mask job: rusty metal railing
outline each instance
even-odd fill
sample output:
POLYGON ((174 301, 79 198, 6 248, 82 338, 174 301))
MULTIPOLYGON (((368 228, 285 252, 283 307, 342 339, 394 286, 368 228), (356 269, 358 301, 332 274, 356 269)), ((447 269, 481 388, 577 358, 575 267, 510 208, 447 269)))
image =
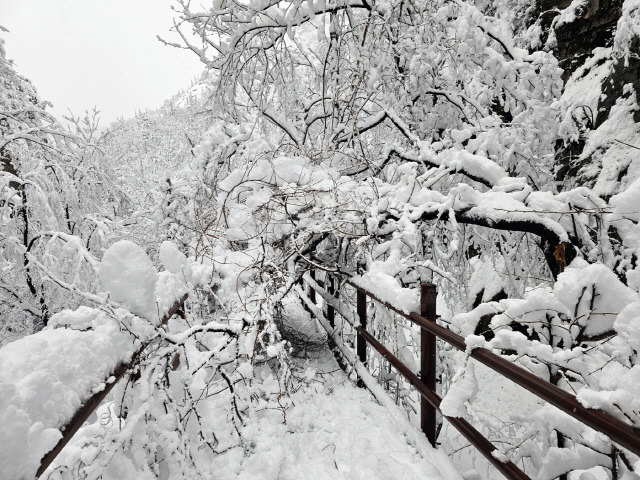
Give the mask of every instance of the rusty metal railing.
MULTIPOLYGON (((315 304, 315 293, 319 294, 327 304, 326 318, 333 329, 336 310, 346 318, 350 317, 358 322, 353 325, 357 333, 356 351, 359 362, 366 364, 366 344, 368 344, 390 363, 421 395, 421 427, 431 444, 436 446, 436 414, 442 399, 435 391, 436 347, 436 337, 465 352, 467 348, 464 338, 436 323, 436 286, 431 283, 422 283, 420 290, 420 313, 406 313, 349 280, 345 282, 356 289, 356 317, 348 307, 336 297, 335 278, 329 277, 327 291, 315 281, 314 274, 303 276, 309 287, 309 300, 315 304), (367 296, 421 328, 420 361, 420 375, 413 372, 367 330, 367 296)), ((640 429, 623 421, 604 411, 586 408, 577 401, 576 397, 485 348, 475 348, 470 352, 470 356, 586 425, 606 435, 614 442, 640 456, 640 429)), ((490 463, 508 479, 519 480, 531 480, 526 474, 510 461, 502 461, 496 455, 496 447, 466 420, 461 418, 444 416, 490 463)))

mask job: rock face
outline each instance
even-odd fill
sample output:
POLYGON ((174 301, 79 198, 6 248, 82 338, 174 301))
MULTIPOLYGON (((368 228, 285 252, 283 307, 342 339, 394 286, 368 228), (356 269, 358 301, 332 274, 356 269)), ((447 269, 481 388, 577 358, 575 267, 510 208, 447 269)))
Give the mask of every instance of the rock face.
POLYGON ((571 116, 578 134, 559 140, 556 149, 556 179, 560 187, 581 184, 594 188, 599 195, 607 199, 640 175, 639 145, 640 123, 640 109, 638 105, 640 90, 640 27, 634 27, 640 20, 640 4, 631 0, 538 0, 529 13, 528 26, 535 25, 541 30, 540 40, 544 48, 553 52, 564 72, 565 96, 571 97, 571 89, 582 89, 586 97, 595 100, 579 105, 574 101, 566 115, 571 116))
POLYGON ((622 11, 622 0, 586 0, 577 6, 567 0, 543 0, 539 2, 540 16, 543 28, 548 31, 552 29, 555 36, 555 42, 554 53, 560 61, 560 65, 565 71, 564 80, 568 80, 571 74, 592 54, 594 49, 600 47, 608 47, 612 46, 616 26, 622 11))
MULTIPOLYGON (((630 49, 631 55, 627 58, 618 58, 614 62, 611 74, 608 80, 604 83, 603 94, 603 98, 598 110, 598 115, 596 121, 596 127, 600 126, 608 116, 608 114, 618 98, 635 93, 636 97, 636 102, 640 94, 640 37, 635 37, 631 42, 630 49), (625 85, 631 85, 632 89, 626 93, 624 89, 625 85)), ((640 123, 640 109, 636 109, 634 116, 635 122, 640 123)))

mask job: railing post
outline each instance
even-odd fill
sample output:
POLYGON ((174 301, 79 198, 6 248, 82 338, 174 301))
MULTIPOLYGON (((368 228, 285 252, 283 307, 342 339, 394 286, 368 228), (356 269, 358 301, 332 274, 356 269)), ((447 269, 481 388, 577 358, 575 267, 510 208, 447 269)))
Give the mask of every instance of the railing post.
MULTIPOLYGON (((309 298, 314 305, 316 304, 316 292, 314 288, 310 285, 309 286, 308 290, 309 294, 309 298)), ((316 276, 315 275, 315 270, 311 269, 309 272, 311 279, 315 280, 316 276)))
MULTIPOLYGON (((357 288, 357 315, 362 329, 366 330, 367 326, 367 317, 366 294, 363 290, 357 288)), ((366 365, 366 339, 358 332, 356 340, 356 351, 359 361, 366 365)), ((358 378, 357 385, 360 387, 364 387, 364 383, 361 378, 358 378)))
MULTIPOLYGON (((420 355, 420 365, 421 379, 431 391, 435 392, 436 388, 436 338, 434 334, 429 332, 421 328, 420 355)), ((421 283, 420 296, 421 316, 432 322, 436 322, 436 301, 437 293, 435 284, 431 283, 421 283)), ((436 447, 436 408, 430 404, 424 397, 421 397, 421 427, 432 446, 436 447)))
MULTIPOLYGON (((332 305, 327 303, 327 319, 332 329, 335 327, 335 310, 332 305)), ((333 297, 335 297, 335 290, 334 277, 327 273, 327 290, 329 294, 333 297)))

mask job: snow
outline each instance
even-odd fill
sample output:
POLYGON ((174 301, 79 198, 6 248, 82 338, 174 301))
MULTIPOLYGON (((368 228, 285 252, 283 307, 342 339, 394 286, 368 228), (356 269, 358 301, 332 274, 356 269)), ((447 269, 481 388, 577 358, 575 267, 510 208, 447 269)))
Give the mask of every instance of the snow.
POLYGON ((302 478, 328 479, 335 478, 390 480, 409 478, 419 480, 453 480, 461 478, 445 454, 429 447, 424 451, 409 444, 404 431, 385 407, 377 403, 367 390, 357 388, 346 376, 326 349, 305 360, 294 360, 293 375, 302 380, 301 387, 290 399, 291 406, 286 410, 286 424, 282 412, 265 410, 249 421, 242 432, 251 448, 248 456, 243 458, 244 453, 239 449, 213 457, 213 471, 225 471, 225 478, 248 480, 296 480, 302 478))
POLYGON ((502 452, 499 450, 497 449, 492 452, 492 456, 497 459, 501 462, 505 463, 509 461, 508 457, 502 452))
MULTIPOLYGON (((208 456, 209 472, 215 479, 223 473, 225 479, 252 480, 293 480, 311 478, 322 480, 337 478, 383 480, 407 479, 426 480, 461 480, 448 457, 425 443, 417 445, 409 439, 404 427, 386 407, 379 404, 366 389, 357 388, 341 370, 326 348, 307 359, 298 358, 292 360, 292 374, 300 387, 289 398, 281 399, 286 409, 265 408, 252 412, 240 428, 246 449, 239 446, 222 453, 208 456)), ((84 427, 78 435, 101 435, 112 426, 104 421, 105 415, 117 423, 117 417, 108 403, 100 409, 94 423, 84 427)), ((136 471, 135 466, 126 462, 119 465, 110 466, 105 479, 117 479, 132 478, 136 471)), ((79 439, 67 447, 61 456, 78 454, 83 445, 79 439)), ((91 459, 91 451, 87 450, 87 459, 91 459)))
POLYGON ((491 262, 482 260, 480 256, 470 259, 470 265, 472 269, 472 274, 469 283, 469 303, 468 307, 472 307, 472 302, 482 293, 481 302, 487 302, 494 298, 499 293, 504 289, 505 278, 498 273, 498 270, 502 271, 506 271, 506 267, 503 259, 499 258, 495 261, 495 265, 491 262))
MULTIPOLYGON (((628 361, 640 347, 637 339, 640 332, 640 299, 637 292, 622 283, 612 271, 599 263, 590 264, 577 257, 559 276, 553 287, 542 286, 528 290, 523 299, 509 299, 482 304, 473 310, 453 317, 451 323, 465 335, 468 347, 513 351, 513 360, 542 378, 549 379, 553 368, 564 367, 568 373, 559 384, 575 394, 579 402, 586 407, 604 410, 626 422, 637 422, 640 400, 635 387, 640 383, 640 367, 628 361), (474 327, 484 315, 493 315, 489 325, 494 335, 490 341, 472 334, 474 327), (528 328, 529 336, 511 328, 514 321, 528 328), (561 328, 559 317, 571 327, 561 328), (555 337, 552 344, 548 344, 549 331, 555 337), (536 331, 540 340, 531 337, 536 331), (582 381, 575 381, 578 375, 582 381)), ((530 424, 523 434, 533 436, 539 446, 554 429, 575 442, 561 450, 550 444, 541 453, 538 446, 524 446, 519 454, 530 458, 535 469, 542 472, 541 478, 553 478, 570 469, 588 471, 607 462, 596 452, 607 451, 610 440, 550 405, 524 412, 514 403, 512 414, 529 418, 530 424)), ((469 358, 464 358, 444 401, 444 410, 452 414, 476 417, 487 409, 487 401, 469 402, 478 394, 475 379, 466 380, 469 358)), ((510 434, 516 444, 522 445, 514 435, 510 434)), ((486 377, 479 383, 483 388, 486 377)))
MULTIPOLYGON (((164 312, 189 290, 182 270, 191 270, 188 260, 171 244, 165 242, 161 249, 161 257, 168 269, 174 270, 177 274, 165 271, 158 274, 150 260, 141 248, 129 241, 120 241, 107 250, 98 266, 99 277, 102 287, 109 291, 109 300, 118 304, 101 302, 98 308, 82 306, 75 310, 63 310, 52 317, 46 329, 8 344, 0 350, 0 362, 3 366, 0 372, 0 442, 7 446, 0 451, 0 472, 8 478, 22 479, 33 478, 43 456, 55 446, 61 437, 61 431, 82 404, 93 394, 103 389, 116 367, 129 361, 142 342, 146 341, 156 332, 149 322, 132 314, 144 315, 148 319, 158 319, 158 312, 164 312)), ((180 343, 180 337, 175 335, 174 342, 180 343)), ((192 329, 206 329, 199 324, 192 329)), ((233 329, 228 325, 220 325, 224 329, 233 329)))
POLYGON ((554 27, 556 28, 573 22, 576 20, 579 9, 586 7, 588 4, 588 0, 573 0, 569 6, 561 10, 559 15, 554 19, 554 27))
MULTIPOLYGON (((359 373, 367 376, 376 398, 366 389, 357 388, 340 368, 326 346, 303 358, 291 358, 291 375, 296 384, 290 395, 280 395, 280 387, 271 369, 243 364, 239 371, 245 379, 251 378, 261 383, 263 395, 273 395, 269 402, 265 397, 255 398, 256 408, 243 410, 243 422, 238 425, 242 440, 240 444, 233 444, 214 455, 208 450, 196 453, 205 459, 205 470, 201 471, 202 478, 213 478, 223 474, 225 479, 260 480, 281 480, 305 478, 329 479, 334 478, 389 480, 408 478, 419 480, 461 480, 460 475, 444 453, 433 449, 415 426, 409 426, 404 414, 365 370, 359 373)), ((73 458, 81 457, 88 466, 99 453, 108 435, 120 421, 110 403, 100 408, 93 423, 86 424, 58 459, 61 465, 73 464, 73 458)), ((139 474, 133 459, 123 456, 122 461, 112 462, 100 472, 106 480, 127 479, 139 474)), ((201 420, 214 429, 223 443, 217 422, 228 423, 228 417, 217 415, 216 409, 206 409, 207 417, 201 420)), ((312 330, 308 315, 299 318, 299 326, 311 336, 312 330)), ((298 306, 288 305, 290 315, 299 310, 298 306)), ((124 423, 123 430, 133 423, 130 416, 124 423)), ((315 325, 315 336, 321 335, 315 325)))
POLYGON ((562 99, 558 102, 562 105, 561 110, 568 113, 561 122, 560 133, 567 139, 578 141, 581 134, 575 123, 577 119, 592 124, 596 119, 592 117, 596 114, 601 92, 601 86, 610 73, 611 63, 611 50, 607 48, 599 48, 594 50, 594 54, 586 60, 584 64, 577 69, 568 81, 562 94, 562 99))
POLYGON ((33 479, 42 457, 61 439, 61 429, 70 419, 83 402, 91 396, 93 388, 105 381, 118 364, 129 360, 134 348, 133 336, 119 329, 118 323, 104 313, 94 309, 84 307, 74 312, 64 310, 51 319, 52 326, 61 325, 82 326, 84 330, 69 328, 46 329, 35 334, 13 342, 0 349, 0 443, 3 447, 0 451, 0 469, 4 479, 33 479))
MULTIPOLYGON (((575 315, 575 324, 580 325, 585 335, 594 336, 611 330, 619 315, 627 308, 627 312, 617 321, 620 326, 635 331, 635 321, 631 312, 635 312, 633 305, 638 301, 638 294, 633 290, 622 283, 611 270, 601 264, 588 264, 584 259, 576 258, 559 277, 553 288, 542 287, 529 291, 524 299, 509 299, 481 304, 472 311, 456 315, 452 321, 466 336, 472 333, 471 328, 478 323, 481 317, 490 314, 496 314, 491 320, 491 326, 497 337, 491 342, 494 348, 511 348, 518 344, 530 343, 524 337, 520 339, 500 329, 508 325, 515 319, 530 322, 544 310, 554 311, 566 315, 575 315)), ((549 350, 549 345, 536 345, 539 355, 544 350, 549 350)))
POLYGON ((637 157, 637 149, 627 146, 637 141, 637 128, 633 116, 637 108, 637 99, 635 93, 631 93, 627 98, 621 97, 611 109, 608 117, 599 127, 596 131, 590 134, 580 159, 588 159, 594 155, 599 161, 595 165, 601 164, 598 170, 598 178, 593 188, 595 193, 602 196, 610 195, 619 191, 621 173, 632 164, 637 157), (601 154, 604 150, 605 154, 601 154))
MULTIPOLYGON (((473 365, 479 389, 471 405, 467 404, 467 408, 472 411, 473 419, 469 421, 490 439, 496 438, 494 428, 498 419, 501 423, 509 425, 509 437, 515 439, 514 443, 518 443, 524 428, 521 422, 521 416, 526 413, 531 413, 540 409, 544 402, 526 390, 515 385, 509 380, 497 374, 493 370, 470 357, 468 365, 473 365)), ((477 452, 473 452, 471 447, 464 448, 470 443, 450 424, 445 421, 439 439, 442 444, 442 450, 447 453, 460 471, 475 470, 477 480, 495 479, 503 478, 488 461, 477 452)), ((454 352, 455 359, 460 362, 464 361, 465 352, 454 352)), ((507 445, 501 442, 495 442, 496 447, 503 452, 507 445)), ((503 431, 496 435, 499 440, 503 439, 503 431)), ((530 471, 526 471, 533 478, 537 478, 530 471)))
POLYGON ((640 385, 640 365, 635 365, 630 369, 625 369, 618 372, 618 376, 609 379, 609 382, 603 384, 602 390, 597 390, 590 388, 583 388, 577 394, 577 398, 580 403, 587 408, 591 408, 600 409, 614 413, 616 409, 623 408, 628 411, 637 412, 640 407, 640 399, 636 392, 627 388, 630 385, 640 385))
POLYGON ((367 271, 361 275, 352 277, 351 281, 360 287, 372 293, 379 299, 390 304, 408 314, 412 312, 419 312, 419 302, 418 293, 415 288, 403 288, 395 275, 406 268, 406 259, 400 258, 400 250, 394 249, 388 259, 384 261, 375 261, 370 264, 367 271))
POLYGON ((345 346, 342 339, 330 325, 322 313, 297 286, 296 288, 300 297, 315 316, 319 324, 332 339, 336 348, 340 353, 350 364, 358 377, 381 405, 385 407, 387 412, 394 420, 396 427, 410 444, 416 449, 417 453, 428 459, 441 470, 442 477, 448 479, 459 479, 459 474, 445 455, 440 451, 433 449, 422 432, 407 418, 406 414, 391 398, 388 393, 377 381, 372 375, 367 367, 358 360, 353 350, 345 346))
POLYGON ((187 257, 178 248, 173 242, 165 241, 160 245, 159 254, 160 260, 166 271, 176 274, 181 273, 183 269, 187 264, 187 257))
MULTIPOLYGON (((474 154, 469 152, 464 149, 450 149, 444 150, 436 154, 433 150, 433 144, 430 142, 423 141, 419 142, 420 154, 419 159, 434 165, 450 168, 457 172, 459 171, 484 180, 490 185, 496 185, 502 180, 509 180, 507 172, 499 165, 495 162, 484 156, 474 154)), ((454 139, 460 142, 466 140, 472 133, 468 130, 454 133, 454 139)))
POLYGON ((640 222, 640 177, 631 183, 623 192, 619 193, 611 198, 610 203, 615 213, 636 223, 640 222))
POLYGON ((636 301, 625 306, 618 315, 614 323, 614 328, 618 333, 630 347, 637 351, 640 351, 640 301, 636 301))
POLYGON ((101 287, 109 293, 109 298, 125 307, 133 313, 149 320, 158 320, 158 312, 156 304, 155 290, 158 274, 153 264, 142 248, 130 241, 122 240, 115 243, 105 251, 103 258, 98 270, 101 287))
POLYGON ((154 308, 160 316, 167 311, 184 295, 189 292, 189 286, 184 279, 184 275, 179 275, 173 274, 167 271, 163 271, 158 274, 154 292, 154 308))
POLYGON ((560 475, 569 471, 582 469, 591 464, 608 465, 608 459, 606 455, 580 445, 576 445, 571 449, 552 447, 547 454, 547 460, 540 472, 540 478, 549 479, 557 478, 560 475))
MULTIPOLYGON (((222 102, 191 119, 195 126, 170 125, 171 132, 186 133, 184 155, 162 154, 184 162, 183 179, 169 182, 163 198, 126 180, 123 190, 150 197, 131 217, 142 225, 126 231, 121 212, 95 214, 98 231, 85 231, 89 211, 63 213, 58 205, 72 205, 80 191, 45 202, 48 193, 37 169, 18 178, 3 176, 28 186, 30 225, 23 238, 33 237, 29 274, 45 275, 44 286, 35 285, 48 304, 63 288, 99 306, 56 315, 49 329, 7 349, 21 364, 9 366, 21 376, 3 372, 0 405, 7 424, 24 451, 9 450, 27 472, 59 436, 59 425, 90 391, 99 391, 109 373, 99 366, 127 356, 134 344, 129 332, 158 335, 158 351, 140 369, 146 376, 128 391, 130 436, 100 438, 66 463, 73 477, 88 465, 107 479, 187 476, 188 462, 212 467, 202 477, 273 478, 341 477, 354 478, 455 478, 443 456, 424 446, 406 421, 413 397, 399 410, 361 363, 353 367, 379 401, 350 384, 329 357, 293 361, 291 397, 287 354, 295 351, 282 340, 286 327, 322 346, 326 337, 303 307, 282 292, 294 282, 299 251, 327 233, 345 239, 330 255, 311 250, 308 258, 344 272, 361 271, 352 281, 407 313, 418 310, 417 284, 435 273, 441 281, 438 309, 444 324, 466 336, 468 348, 489 347, 576 395, 581 403, 638 423, 640 300, 638 184, 636 97, 629 85, 596 129, 595 120, 611 67, 630 60, 632 43, 639 37, 640 0, 625 0, 612 47, 596 49, 563 89, 559 64, 550 49, 529 53, 519 30, 529 1, 429 2, 419 13, 429 22, 399 24, 384 4, 329 19, 324 0, 286 3, 252 0, 221 5, 182 18, 199 32, 223 31, 215 67, 224 67, 209 91, 222 102), (43 242, 41 227, 56 216, 79 233, 73 249, 100 252, 118 235, 147 241, 143 249, 124 241, 110 246, 98 266, 99 296, 88 257, 77 265, 43 242), (579 257, 554 281, 542 257, 536 235, 551 244, 569 240, 579 247, 579 257), (195 293, 186 315, 157 330, 154 324, 160 314, 186 292, 195 293), (585 143, 581 157, 563 157, 570 169, 567 179, 557 183, 560 141, 585 143), (181 244, 161 243, 158 257, 165 271, 158 273, 146 254, 165 238, 178 238, 181 244), (370 51, 394 32, 397 53, 370 51), (494 339, 472 335, 480 319, 488 323, 494 339), (502 291, 515 298, 488 303, 460 315, 478 301, 490 301, 502 291), (333 55, 336 35, 348 54, 333 55), (368 17, 363 39, 352 36, 368 17), (33 215, 39 197, 47 215, 33 215), (318 21, 298 28, 300 22, 317 13, 318 21), (183 255, 193 248, 202 264, 183 255), (166 368, 180 354, 180 369, 166 368), (283 306, 279 333, 273 322, 283 306), (103 473, 94 461, 102 451, 103 473), (220 398, 234 400, 235 413, 220 398), (596 186, 572 189, 572 182, 596 186), (259 54, 273 46, 274 56, 259 54), (202 445, 215 435, 215 446, 202 445)), ((550 409, 525 408, 519 418, 512 413, 521 401, 508 387, 489 403, 480 391, 491 378, 467 359, 442 348, 441 371, 445 414, 473 419, 500 442, 500 451, 544 477, 555 476, 564 468, 582 469, 586 480, 612 444, 550 409), (555 431, 574 441, 558 450, 555 431)), ((395 333, 382 324, 383 339, 397 347, 398 357, 416 369, 417 334, 393 314, 395 333)), ((554 19, 556 27, 579 19, 587 0, 572 0, 554 19)), ((131 162, 117 167, 155 182, 146 158, 135 154, 131 162)), ((25 276, 22 245, 2 267, 5 275, 25 276)), ((185 107, 206 92, 203 83, 173 102, 185 107)), ((37 316, 38 299, 36 295, 15 308, 37 316)), ((30 284, 2 298, 30 296, 35 288, 30 284)), ((386 318, 376 307, 370 323, 374 332, 386 318)), ((208 46, 192 48, 206 60, 208 46)), ((53 175, 66 172, 67 155, 53 175)), ((329 2, 330 11, 351 3, 329 2)), ((8 216, 20 232, 20 217, 8 216)), ((483 474, 469 473, 469 478, 493 478, 483 474)), ((143 137, 145 150, 156 142, 143 137)))
POLYGON ((452 380, 451 386, 442 400, 440 407, 441 412, 448 417, 463 417, 468 413, 467 407, 472 404, 478 393, 478 385, 473 364, 467 361, 465 365, 461 367, 452 380))
POLYGON ((640 0, 625 0, 622 6, 622 14, 619 19, 614 40, 614 48, 619 57, 622 56, 625 60, 626 65, 628 65, 629 57, 633 55, 633 43, 640 35, 640 0))
POLYGON ((607 331, 612 328, 618 314, 628 305, 638 301, 638 294, 621 283, 613 272, 602 264, 587 264, 583 259, 576 259, 559 278, 554 288, 556 297, 564 304, 569 311, 577 306, 582 308, 578 311, 581 316, 577 318, 579 324, 585 327, 585 334, 593 336, 607 331), (592 294, 589 290, 590 285, 597 285, 596 298, 591 298, 592 294), (592 303, 587 304, 587 298, 592 303))

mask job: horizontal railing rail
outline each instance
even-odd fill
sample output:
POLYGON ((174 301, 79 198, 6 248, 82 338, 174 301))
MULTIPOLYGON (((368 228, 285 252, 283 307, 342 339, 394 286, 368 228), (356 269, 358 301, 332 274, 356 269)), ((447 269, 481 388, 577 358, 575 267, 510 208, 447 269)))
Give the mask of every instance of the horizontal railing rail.
MULTIPOLYGON (((333 329, 336 311, 352 325, 356 332, 356 353, 360 362, 366 364, 366 344, 368 344, 392 365, 421 395, 421 427, 429 440, 435 447, 436 433, 435 411, 439 410, 441 399, 435 391, 436 337, 465 352, 468 348, 463 337, 436 323, 436 290, 434 284, 426 283, 421 285, 420 299, 421 311, 409 313, 403 311, 349 280, 344 282, 356 289, 356 315, 352 315, 351 309, 336 297, 335 278, 328 276, 328 289, 321 287, 315 280, 315 276, 312 271, 303 277, 310 290, 309 300, 315 304, 316 292, 324 299, 327 306, 326 318, 333 329), (421 328, 420 362, 420 375, 413 372, 396 357, 367 330, 367 314, 366 309, 367 297, 410 321, 421 328)), ((593 429, 606 435, 614 442, 640 456, 640 429, 621 420, 602 410, 588 409, 578 402, 575 396, 540 378, 523 368, 484 348, 475 348, 468 353, 478 361, 593 429)), ((443 416, 503 474, 510 479, 524 480, 530 478, 513 463, 499 455, 495 446, 465 419, 443 416)))
MULTIPOLYGON (((62 437, 56 445, 42 459, 35 478, 39 478, 47 469, 84 423, 90 416, 100 405, 118 382, 136 363, 147 347, 149 343, 144 343, 133 355, 130 361, 117 366, 104 383, 104 388, 85 401, 79 408, 71 419, 62 429, 62 437)), ((184 311, 184 304, 188 298, 188 294, 184 294, 180 299, 176 301, 166 313, 160 321, 160 325, 165 325, 174 315, 184 311)))

